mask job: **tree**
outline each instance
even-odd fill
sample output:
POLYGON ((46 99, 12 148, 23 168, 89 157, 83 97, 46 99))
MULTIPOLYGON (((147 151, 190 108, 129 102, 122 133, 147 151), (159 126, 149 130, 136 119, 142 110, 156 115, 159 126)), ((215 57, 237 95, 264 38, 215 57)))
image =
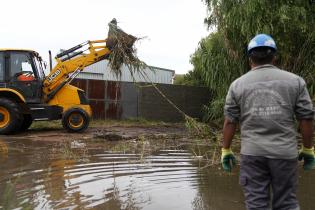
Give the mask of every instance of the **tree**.
POLYGON ((203 79, 201 74, 199 72, 195 71, 189 71, 189 72, 185 74, 175 75, 174 84, 177 85, 197 86, 205 86, 205 83, 203 79))
POLYGON ((194 67, 193 71, 199 72, 205 80, 206 85, 212 89, 214 93, 214 97, 211 103, 206 109, 206 119, 215 119, 221 117, 222 113, 225 95, 231 82, 235 79, 243 74, 249 69, 246 52, 247 45, 250 39, 257 34, 262 33, 270 34, 275 39, 278 48, 277 61, 277 66, 299 75, 305 79, 311 94, 314 98, 315 92, 315 6, 310 1, 300 0, 279 0, 275 1, 265 0, 204 0, 210 13, 205 21, 209 28, 216 30, 206 38, 201 40, 197 49, 193 55, 191 61, 194 67))

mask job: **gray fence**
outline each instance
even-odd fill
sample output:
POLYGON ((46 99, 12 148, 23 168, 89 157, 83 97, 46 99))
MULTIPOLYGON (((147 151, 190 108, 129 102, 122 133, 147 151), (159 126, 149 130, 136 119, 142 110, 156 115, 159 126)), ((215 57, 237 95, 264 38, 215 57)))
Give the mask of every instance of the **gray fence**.
MULTIPOLYGON (((85 91, 93 111, 93 117, 97 119, 117 119, 140 118, 151 120, 166 121, 175 122, 183 120, 183 116, 158 93, 155 88, 150 85, 142 83, 136 84, 129 82, 120 82, 97 80, 92 80, 76 79, 72 84, 79 87, 85 91)), ((210 102, 211 96, 210 92, 207 88, 201 87, 196 87, 176 85, 161 84, 157 84, 158 89, 162 91, 165 96, 171 100, 180 109, 190 116, 201 119, 202 115, 202 107, 210 102)))

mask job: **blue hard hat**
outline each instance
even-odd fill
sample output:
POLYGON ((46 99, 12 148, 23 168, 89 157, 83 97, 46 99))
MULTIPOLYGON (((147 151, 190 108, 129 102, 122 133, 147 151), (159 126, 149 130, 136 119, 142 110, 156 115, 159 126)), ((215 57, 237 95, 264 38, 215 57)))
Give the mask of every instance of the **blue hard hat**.
POLYGON ((258 34, 249 42, 247 50, 248 52, 249 53, 252 49, 260 47, 268 47, 276 51, 277 49, 276 44, 272 37, 266 34, 258 34))

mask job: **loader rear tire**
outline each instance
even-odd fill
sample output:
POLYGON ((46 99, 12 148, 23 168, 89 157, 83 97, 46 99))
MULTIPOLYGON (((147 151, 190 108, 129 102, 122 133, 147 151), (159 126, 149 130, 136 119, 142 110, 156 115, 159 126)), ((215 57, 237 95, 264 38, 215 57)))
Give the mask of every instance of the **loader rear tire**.
POLYGON ((82 109, 78 108, 71 108, 65 112, 62 118, 62 124, 65 129, 69 132, 82 132, 86 130, 88 128, 90 119, 88 114, 82 109))
POLYGON ((10 134, 19 130, 21 127, 23 120, 23 114, 21 114, 19 105, 14 101, 7 98, 0 98, 0 134, 10 134))
POLYGON ((25 114, 24 117, 23 121, 20 128, 20 132, 21 130, 22 132, 27 130, 31 125, 33 121, 32 116, 29 114, 25 114))

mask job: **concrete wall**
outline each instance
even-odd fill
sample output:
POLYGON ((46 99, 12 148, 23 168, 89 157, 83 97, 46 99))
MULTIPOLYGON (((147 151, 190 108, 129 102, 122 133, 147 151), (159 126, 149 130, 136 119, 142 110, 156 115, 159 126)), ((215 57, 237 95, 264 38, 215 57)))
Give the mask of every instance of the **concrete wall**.
MULTIPOLYGON (((119 82, 98 80, 89 80, 77 79, 73 81, 73 85, 79 87, 85 91, 93 111, 94 118, 99 119, 117 119, 140 118, 161 121, 170 121, 174 122, 183 120, 183 118, 179 112, 172 106, 156 91, 154 87, 144 83, 119 82)), ((177 106, 187 114, 195 118, 201 118, 202 116, 201 112, 202 106, 208 103, 211 97, 210 93, 207 88, 201 87, 194 87, 174 85, 164 84, 157 84, 157 87, 177 106)))
MULTIPOLYGON (((207 105, 211 97, 210 93, 207 88, 199 87, 195 87, 176 85, 156 85, 165 95, 168 98, 181 110, 190 116, 201 119, 202 115, 201 110, 203 105, 207 105)), ((152 87, 142 88, 139 92, 139 116, 140 116, 146 119, 158 120, 167 121, 174 121, 172 122, 183 120, 183 116, 168 102, 152 87)))

